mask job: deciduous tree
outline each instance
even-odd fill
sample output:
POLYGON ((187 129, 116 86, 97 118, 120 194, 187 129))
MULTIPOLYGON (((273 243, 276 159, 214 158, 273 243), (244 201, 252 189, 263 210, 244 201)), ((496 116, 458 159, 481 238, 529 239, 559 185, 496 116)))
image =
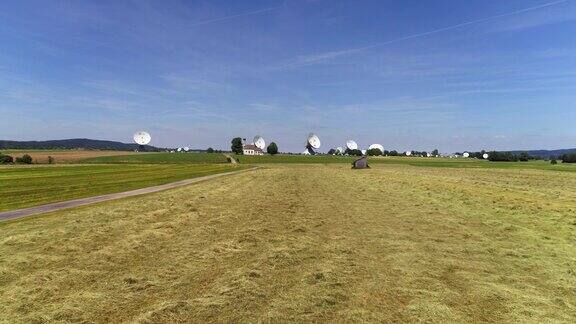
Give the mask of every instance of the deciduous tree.
POLYGON ((276 143, 275 142, 271 142, 268 146, 267 149, 267 153, 273 155, 277 154, 278 152, 278 147, 276 143))
POLYGON ((233 153, 238 154, 242 154, 243 152, 243 147, 242 138, 238 137, 234 138, 233 138, 231 142, 231 149, 233 153))

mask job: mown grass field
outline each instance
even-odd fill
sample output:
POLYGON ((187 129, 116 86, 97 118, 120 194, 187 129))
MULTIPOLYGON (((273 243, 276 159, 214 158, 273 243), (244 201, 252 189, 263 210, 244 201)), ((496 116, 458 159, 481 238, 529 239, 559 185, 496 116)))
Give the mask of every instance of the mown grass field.
POLYGON ((485 160, 458 158, 460 159, 440 158, 419 158, 397 157, 376 157, 369 160, 372 163, 403 164, 412 166, 427 167, 461 168, 477 168, 500 169, 527 169, 542 170, 561 171, 576 172, 576 164, 566 164, 560 163, 553 166, 550 161, 538 160, 523 162, 492 162, 485 160))
POLYGON ((576 177, 574 173, 543 170, 414 167, 400 164, 375 164, 370 170, 351 170, 347 164, 325 165, 269 165, 254 171, 164 192, 8 222, 0 223, 0 322, 52 322, 56 321, 93 322, 310 322, 364 322, 576 322, 576 177))
POLYGON ((234 157, 240 164, 266 164, 270 163, 291 164, 320 164, 343 163, 351 163, 358 158, 346 156, 318 155, 313 156, 301 155, 279 154, 274 156, 270 155, 253 156, 243 155, 234 155, 234 157))
MULTIPOLYGON (((549 161, 510 162, 490 162, 485 160, 469 159, 402 157, 369 157, 369 164, 398 164, 425 167, 466 168, 524 169, 532 169, 576 172, 576 164, 563 164, 551 165, 549 161)), ((204 163, 228 163, 226 156, 220 153, 146 153, 121 156, 105 156, 85 159, 80 161, 87 163, 139 163, 143 164, 204 163)), ((314 156, 280 154, 273 156, 269 155, 257 156, 233 155, 240 164, 248 165, 257 164, 351 164, 358 157, 344 156, 318 155, 314 156)))
POLYGON ((228 163, 227 157, 220 153, 146 153, 142 154, 118 156, 106 156, 86 159, 81 162, 86 163, 114 163, 119 164, 123 163, 132 164, 138 163, 139 164, 175 164, 180 163, 184 164, 191 163, 228 163))
MULTIPOLYGON (((459 158, 460 159, 440 158, 400 157, 369 157, 368 159, 370 164, 398 164, 425 167, 469 168, 521 169, 532 169, 576 172, 576 164, 561 164, 553 165, 548 161, 510 162, 492 162, 484 160, 459 158)), ((280 154, 273 156, 269 155, 257 156, 234 155, 241 164, 268 164, 272 163, 283 164, 321 164, 344 163, 351 164, 358 157, 342 156, 320 155, 313 156, 280 154)))
POLYGON ((232 170, 232 166, 223 164, 211 165, 205 164, 145 165, 147 164, 125 165, 118 165, 86 165, 20 166, 0 167, 0 211, 11 210, 73 199, 125 191, 168 183, 189 178, 232 170))
POLYGON ((13 156, 14 158, 19 157, 25 154, 29 154, 33 159, 35 163, 43 164, 47 164, 49 156, 53 157, 55 163, 76 163, 82 160, 97 157, 124 155, 143 154, 130 151, 109 151, 87 150, 0 150, 0 153, 13 156))

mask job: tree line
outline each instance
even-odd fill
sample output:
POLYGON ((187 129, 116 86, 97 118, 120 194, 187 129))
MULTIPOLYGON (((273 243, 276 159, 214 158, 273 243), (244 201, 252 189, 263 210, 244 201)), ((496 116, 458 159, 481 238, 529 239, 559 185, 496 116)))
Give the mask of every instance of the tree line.
POLYGON ((563 163, 576 163, 576 153, 568 153, 570 154, 565 154, 560 157, 563 163))
MULTIPOLYGON (((386 150, 382 151, 376 148, 366 150, 366 156, 403 156, 406 154, 403 152, 399 152, 395 150, 386 150)), ((347 148, 344 152, 340 152, 333 148, 328 151, 328 155, 340 155, 361 156, 363 151, 357 149, 353 150, 347 148)), ((417 156, 426 157, 428 156, 428 152, 422 151, 423 152, 417 151, 411 151, 413 156, 417 156)), ((431 156, 439 156, 439 151, 436 149, 431 152, 431 156)))
MULTIPOLYGON (((0 164, 6 165, 7 164, 32 164, 34 163, 33 159, 29 154, 25 154, 20 157, 15 158, 9 155, 4 154, 0 153, 0 164)), ((48 156, 48 163, 50 164, 54 164, 55 162, 54 158, 52 156, 48 156)))

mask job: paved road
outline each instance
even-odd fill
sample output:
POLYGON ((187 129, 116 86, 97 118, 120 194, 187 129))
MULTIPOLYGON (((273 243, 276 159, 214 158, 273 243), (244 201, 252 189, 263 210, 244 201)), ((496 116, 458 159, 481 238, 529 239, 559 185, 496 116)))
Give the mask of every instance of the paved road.
POLYGON ((4 212, 0 212, 0 221, 2 221, 55 211, 107 201, 162 191, 191 184, 216 178, 248 171, 254 170, 257 168, 252 168, 250 169, 242 170, 216 174, 199 177, 161 185, 129 191, 98 196, 78 199, 33 207, 4 212))

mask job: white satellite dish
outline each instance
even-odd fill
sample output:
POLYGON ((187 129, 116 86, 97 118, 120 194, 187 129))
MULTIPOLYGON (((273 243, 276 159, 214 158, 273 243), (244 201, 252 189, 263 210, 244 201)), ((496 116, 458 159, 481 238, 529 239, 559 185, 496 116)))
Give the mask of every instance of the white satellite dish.
POLYGON ((380 144, 374 144, 370 145, 368 149, 370 150, 375 149, 379 149, 383 154, 384 150, 384 147, 380 144))
POLYGON ((264 150, 266 145, 265 141, 263 137, 259 135, 256 135, 253 140, 253 144, 257 147, 262 150, 264 150))
POLYGON ((151 139, 151 138, 150 134, 144 131, 140 131, 136 133, 135 133, 133 137, 135 143, 139 144, 140 145, 146 145, 150 143, 151 139))
POLYGON ((361 150, 362 155, 366 155, 367 151, 368 150, 362 149, 364 150, 361 150))
POLYGON ((344 153, 344 149, 341 147, 337 147, 336 149, 336 153, 338 154, 342 154, 344 153))
POLYGON ((307 141, 310 146, 315 149, 319 149, 321 145, 321 142, 318 136, 314 134, 310 133, 312 134, 309 134, 308 139, 307 141))
POLYGON ((346 143, 346 147, 350 150, 357 150, 358 148, 358 144, 353 140, 348 140, 346 143))
POLYGON ((189 147, 185 147, 182 149, 186 152, 187 152, 191 149, 189 147))
POLYGON ((483 159, 488 159, 489 158, 489 154, 488 153, 484 153, 483 155, 483 159))
POLYGON ((410 151, 406 151, 405 154, 407 156, 411 156, 412 154, 412 152, 410 151))
POLYGON ((182 150, 182 148, 177 148, 177 152, 181 152, 182 150))
POLYGON ((433 155, 431 153, 427 152, 426 155, 427 157, 431 157, 433 155))
POLYGON ((464 158, 467 158, 471 155, 467 152, 464 152, 463 155, 464 158))
POLYGON ((316 154, 315 150, 320 148, 321 146, 321 142, 319 138, 316 134, 310 133, 307 138, 306 150, 307 154, 308 155, 312 155, 316 154))

